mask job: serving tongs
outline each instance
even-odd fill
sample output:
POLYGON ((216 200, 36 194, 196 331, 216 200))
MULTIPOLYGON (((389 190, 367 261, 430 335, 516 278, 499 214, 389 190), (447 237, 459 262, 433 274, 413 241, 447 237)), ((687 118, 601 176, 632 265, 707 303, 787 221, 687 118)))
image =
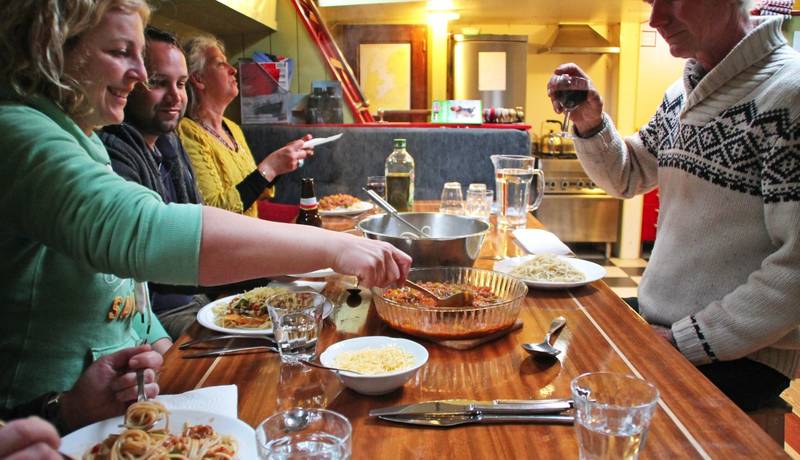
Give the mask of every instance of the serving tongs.
POLYGON ((362 190, 364 190, 374 202, 391 216, 399 221, 412 230, 415 238, 427 238, 431 235, 426 235, 424 231, 412 224, 399 214, 396 209, 373 190, 362 187, 362 190))

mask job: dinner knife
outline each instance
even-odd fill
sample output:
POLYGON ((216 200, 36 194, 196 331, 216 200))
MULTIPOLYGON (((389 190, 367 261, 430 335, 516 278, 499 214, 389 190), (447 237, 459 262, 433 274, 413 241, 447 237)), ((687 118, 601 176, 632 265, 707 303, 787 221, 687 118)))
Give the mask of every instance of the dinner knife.
POLYGON ((188 354, 184 354, 181 358, 188 359, 206 357, 218 356, 230 354, 246 354, 242 352, 254 352, 263 351, 278 352, 277 348, 268 346, 251 346, 249 347, 240 347, 199 352, 188 354))
POLYGON ((436 427, 449 427, 467 424, 520 423, 551 424, 570 425, 574 423, 574 415, 568 415, 543 414, 529 415, 498 415, 477 413, 475 414, 467 414, 447 416, 415 416, 391 415, 379 416, 379 419, 398 423, 436 427))
POLYGON ((203 343, 214 341, 232 339, 254 339, 267 340, 274 343, 274 338, 267 335, 256 335, 228 334, 226 335, 220 335, 201 338, 196 339, 182 343, 179 347, 179 349, 183 350, 191 347, 198 344, 203 343))
POLYGON ((529 400, 504 400, 484 401, 456 400, 446 400, 432 401, 370 410, 369 416, 388 416, 392 415, 413 416, 437 416, 483 414, 548 414, 559 413, 573 407, 573 401, 569 399, 529 400))

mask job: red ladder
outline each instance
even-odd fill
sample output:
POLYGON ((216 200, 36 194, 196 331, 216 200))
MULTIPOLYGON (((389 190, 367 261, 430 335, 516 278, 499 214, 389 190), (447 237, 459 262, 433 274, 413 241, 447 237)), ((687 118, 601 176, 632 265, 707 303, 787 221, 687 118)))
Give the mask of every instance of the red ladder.
POLYGON ((347 62, 321 17, 319 10, 313 0, 292 0, 296 10, 312 39, 317 45, 329 69, 342 86, 343 97, 350 107, 352 111, 354 119, 357 123, 375 122, 369 111, 369 105, 358 83, 350 66, 347 62))

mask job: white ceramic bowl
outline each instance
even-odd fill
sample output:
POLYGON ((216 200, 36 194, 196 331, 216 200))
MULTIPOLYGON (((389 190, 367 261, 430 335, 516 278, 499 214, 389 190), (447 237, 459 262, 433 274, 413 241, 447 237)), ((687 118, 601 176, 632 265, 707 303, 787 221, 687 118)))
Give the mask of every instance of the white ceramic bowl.
POLYGON ((342 352, 351 352, 371 348, 383 348, 392 344, 414 356, 414 364, 409 368, 394 372, 376 375, 360 375, 345 371, 338 373, 345 386, 359 393, 367 395, 379 395, 388 393, 403 386, 427 361, 429 356, 425 347, 411 340, 381 336, 366 336, 340 341, 328 347, 320 356, 320 361, 324 366, 336 367, 335 361, 337 356, 342 352))

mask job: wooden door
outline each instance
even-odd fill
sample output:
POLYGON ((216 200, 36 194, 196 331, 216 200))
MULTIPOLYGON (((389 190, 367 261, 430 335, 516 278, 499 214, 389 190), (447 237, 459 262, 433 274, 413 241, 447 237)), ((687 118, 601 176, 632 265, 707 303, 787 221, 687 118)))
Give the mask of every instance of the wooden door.
MULTIPOLYGON (((376 117, 378 109, 395 110, 428 110, 427 71, 427 27, 423 25, 342 25, 340 31, 340 41, 344 55, 350 64, 370 105, 371 113, 376 117), (382 61, 371 61, 377 57, 388 60, 390 55, 394 57, 390 68, 374 68, 382 61), (374 63, 368 75, 362 75, 363 68, 367 63, 367 59, 374 63), (383 104, 395 105, 387 107, 383 104)), ((423 114, 385 116, 384 121, 414 121, 423 122, 428 120, 428 116, 423 114)))

